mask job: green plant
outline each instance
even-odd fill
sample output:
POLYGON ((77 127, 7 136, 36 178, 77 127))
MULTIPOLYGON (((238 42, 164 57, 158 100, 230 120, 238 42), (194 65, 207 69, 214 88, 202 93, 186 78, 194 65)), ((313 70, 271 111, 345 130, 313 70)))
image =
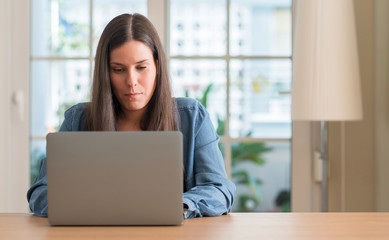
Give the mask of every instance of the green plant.
MULTIPOLYGON (((210 92, 213 86, 212 82, 211 84, 207 85, 207 86, 204 91, 201 97, 200 98, 196 98, 196 100, 200 102, 205 108, 207 108, 208 96, 208 95, 210 92)), ((188 97, 189 97, 189 91, 187 90, 185 90, 185 96, 188 97)))
MULTIPOLYGON (((265 164, 263 154, 272 150, 273 149, 262 142, 244 142, 242 143, 234 143, 231 145, 232 163, 232 168, 233 170, 231 176, 236 184, 243 185, 249 189, 250 194, 243 194, 237 197, 238 201, 238 210, 244 212, 253 211, 261 202, 260 190, 259 185, 263 183, 261 180, 253 176, 246 170, 234 170, 235 167, 245 162, 259 166, 265 164)), ((208 96, 212 89, 213 85, 212 83, 207 85, 201 97, 196 99, 207 109, 208 96)), ((223 136, 225 133, 225 120, 217 116, 217 123, 218 123, 216 131, 219 136, 223 136)), ((219 148, 224 155, 224 145, 219 143, 219 148)), ((189 98, 189 92, 185 90, 185 96, 189 98)), ((247 137, 251 136, 251 132, 246 134, 247 137)))

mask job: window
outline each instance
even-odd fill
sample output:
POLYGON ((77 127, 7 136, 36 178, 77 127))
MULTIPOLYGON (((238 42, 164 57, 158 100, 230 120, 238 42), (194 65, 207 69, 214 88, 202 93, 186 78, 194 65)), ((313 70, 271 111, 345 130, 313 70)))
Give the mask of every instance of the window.
MULTIPOLYGON (((168 56, 173 92, 176 97, 188 96, 200 99, 207 108, 216 129, 221 138, 220 147, 225 158, 227 171, 237 185, 236 200, 233 211, 286 211, 290 210, 291 146, 290 94, 291 82, 291 0, 170 0, 167 10, 168 23, 166 51, 168 56)), ((45 154, 45 137, 47 133, 58 129, 63 120, 63 114, 66 109, 77 102, 88 101, 96 45, 103 28, 114 16, 124 12, 137 12, 147 15, 148 8, 152 7, 147 0, 33 0, 31 4, 31 72, 30 127, 31 179, 34 179, 39 168, 39 161, 45 154)))
POLYGON ((198 98, 208 110, 215 127, 221 139, 220 147, 225 157, 226 167, 237 187, 236 200, 232 211, 290 211, 291 147, 290 91, 291 87, 291 0, 216 0, 212 1, 200 0, 170 0, 170 39, 168 47, 169 60, 174 96, 188 96, 198 98))

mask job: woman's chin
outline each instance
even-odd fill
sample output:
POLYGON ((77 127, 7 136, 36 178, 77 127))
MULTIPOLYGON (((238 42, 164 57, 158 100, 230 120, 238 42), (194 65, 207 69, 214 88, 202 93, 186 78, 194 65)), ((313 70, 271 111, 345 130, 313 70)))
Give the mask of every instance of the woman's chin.
POLYGON ((139 111, 144 109, 145 108, 145 104, 136 103, 132 103, 130 104, 125 104, 124 110, 127 111, 131 112, 132 111, 139 111))

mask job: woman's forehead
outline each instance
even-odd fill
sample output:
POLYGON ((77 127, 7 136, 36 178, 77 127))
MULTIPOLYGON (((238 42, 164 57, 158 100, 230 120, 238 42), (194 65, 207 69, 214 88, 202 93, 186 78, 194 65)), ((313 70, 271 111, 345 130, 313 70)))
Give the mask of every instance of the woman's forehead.
POLYGON ((135 63, 146 60, 149 61, 153 61, 153 54, 150 48, 144 43, 140 41, 132 40, 131 40, 113 49, 110 54, 110 58, 111 62, 120 61, 135 63))

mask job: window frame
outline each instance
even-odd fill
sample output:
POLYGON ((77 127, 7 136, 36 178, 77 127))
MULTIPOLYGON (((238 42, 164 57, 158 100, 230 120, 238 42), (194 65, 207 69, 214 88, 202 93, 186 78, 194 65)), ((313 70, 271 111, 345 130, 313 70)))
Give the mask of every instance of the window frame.
MULTIPOLYGON (((21 0, 17 1, 5 0, 3 7, 0 11, 0 31, 7 33, 8 38, 0 39, 0 47, 5 54, 0 57, 1 68, 0 81, 1 85, 0 92, 1 99, 5 106, 5 110, 0 112, 0 125, 3 131, 0 140, 0 193, 0 212, 29 212, 26 197, 26 192, 30 184, 30 149, 29 124, 30 98, 29 94, 30 72, 30 37, 30 0, 21 0), (24 102, 19 109, 12 99, 19 90, 24 96, 24 102), (25 117, 20 121, 15 121, 19 110, 25 117)), ((310 135, 311 129, 309 123, 292 123, 292 139, 290 139, 292 148, 292 179, 291 183, 292 193, 292 211, 312 211, 312 190, 310 146, 310 135)), ((164 44, 169 42, 169 36, 168 32, 169 26, 169 0, 148 0, 148 16, 155 26, 164 44)), ((226 145, 236 141, 252 141, 252 139, 240 138, 229 140, 222 137, 221 139, 226 145)), ((231 154, 227 152, 226 157, 227 170, 230 175, 231 154)), ((88 58, 92 66, 93 54, 88 58)), ((270 139, 274 142, 280 139, 270 139)), ((262 141, 268 141, 269 139, 262 139, 262 141)), ((169 49, 165 47, 167 54, 169 49)), ((90 70, 92 77, 92 68, 90 70)))
MULTIPOLYGON (((242 137, 231 137, 229 129, 230 117, 230 62, 235 59, 244 60, 270 60, 284 59, 292 61, 292 52, 290 56, 268 56, 252 55, 248 56, 244 55, 232 56, 230 54, 230 0, 225 0, 226 4, 227 18, 226 16, 227 26, 226 31, 227 37, 226 54, 223 56, 184 56, 180 55, 174 56, 170 55, 169 43, 165 46, 168 63, 171 60, 195 60, 199 59, 204 60, 217 59, 226 61, 226 98, 227 102, 226 107, 225 135, 220 137, 220 142, 223 143, 225 148, 224 157, 227 175, 231 178, 232 166, 232 157, 231 148, 233 143, 240 142, 244 143, 251 142, 289 142, 291 145, 291 177, 296 176, 296 180, 291 182, 291 197, 292 211, 311 211, 311 206, 309 197, 302 198, 310 193, 307 191, 311 188, 311 184, 307 185, 306 181, 310 182, 310 175, 305 174, 306 170, 311 167, 310 165, 300 161, 304 160, 309 162, 309 158, 297 158, 301 160, 298 162, 293 161, 293 157, 296 152, 292 149, 295 144, 301 149, 304 145, 297 142, 293 137, 294 131, 292 123, 292 138, 264 138, 242 137), (305 172, 300 172, 300 168, 295 166, 296 163, 304 165, 305 172), (300 173, 294 174, 295 170, 300 173), (294 193, 295 190, 297 194, 294 193)), ((169 17, 167 17, 165 29, 167 33, 165 42, 170 43, 169 36, 170 36, 170 24, 169 17)), ((303 135, 309 131, 308 125, 300 124, 298 126, 303 135)), ((169 16, 170 0, 165 0, 166 4, 166 16, 169 16)), ((293 3, 292 5, 292 19, 293 17, 293 3)))

